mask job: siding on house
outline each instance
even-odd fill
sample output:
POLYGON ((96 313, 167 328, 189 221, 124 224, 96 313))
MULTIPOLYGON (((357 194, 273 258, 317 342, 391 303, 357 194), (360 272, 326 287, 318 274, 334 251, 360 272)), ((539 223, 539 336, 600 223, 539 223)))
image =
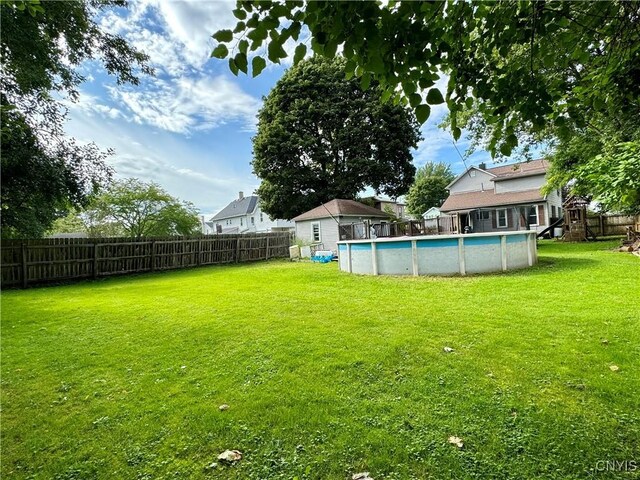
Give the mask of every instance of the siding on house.
POLYGON ((530 176, 492 182, 495 186, 495 193, 503 193, 517 191, 529 190, 541 187, 545 182, 541 175, 534 175, 530 176))
POLYGON ((238 232, 239 233, 250 233, 269 232, 275 229, 293 229, 294 225, 293 222, 280 219, 270 219, 268 215, 261 210, 260 201, 259 196, 252 196, 246 197, 240 192, 239 198, 233 201, 222 210, 210 219, 208 223, 215 232, 219 229, 224 233, 238 232))
POLYGON ((449 185, 451 194, 472 191, 493 190, 493 184, 491 180, 493 176, 478 169, 472 168, 449 185), (475 171, 475 176, 470 176, 474 173, 475 171))
MULTIPOLYGON (((312 225, 317 222, 320 226, 320 243, 322 243, 324 249, 337 251, 337 243, 339 239, 339 225, 349 225, 353 223, 360 223, 359 217, 340 217, 339 219, 325 218, 306 220, 295 222, 295 232, 296 238, 305 242, 314 242, 312 225)), ((381 219, 375 219, 374 222, 379 222, 381 219)))

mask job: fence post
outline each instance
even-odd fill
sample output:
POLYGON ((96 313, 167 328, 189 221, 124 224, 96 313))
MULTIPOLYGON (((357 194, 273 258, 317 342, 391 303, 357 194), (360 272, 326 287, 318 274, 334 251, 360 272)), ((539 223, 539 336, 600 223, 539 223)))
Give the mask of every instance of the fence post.
POLYGON ((269 238, 269 233, 267 233, 266 240, 266 247, 265 260, 268 260, 269 256, 269 242, 270 236, 269 238))
POLYGON ((197 266, 200 266, 201 264, 201 253, 202 241, 203 240, 199 239, 197 245, 197 261, 196 259, 197 266))
POLYGON ((240 244, 240 234, 238 234, 238 236, 236 244, 236 250, 235 259, 235 263, 239 263, 240 244))
POLYGON ((99 245, 98 243, 94 243, 94 252, 93 265, 93 269, 92 273, 93 275, 93 279, 96 279, 98 275, 98 261, 99 257, 98 253, 99 245))
POLYGON ((605 236, 605 223, 604 218, 602 214, 600 214, 599 217, 600 234, 601 236, 605 236))
POLYGON ((439 234, 440 232, 440 218, 438 217, 436 217, 436 234, 439 234))
POLYGON ((28 275, 27 266, 27 258, 26 247, 25 242, 21 243, 21 258, 22 284, 22 288, 26 288, 27 286, 27 273, 28 275))
POLYGON ((151 243, 151 262, 150 269, 152 272, 155 271, 156 255, 155 240, 152 240, 151 243))

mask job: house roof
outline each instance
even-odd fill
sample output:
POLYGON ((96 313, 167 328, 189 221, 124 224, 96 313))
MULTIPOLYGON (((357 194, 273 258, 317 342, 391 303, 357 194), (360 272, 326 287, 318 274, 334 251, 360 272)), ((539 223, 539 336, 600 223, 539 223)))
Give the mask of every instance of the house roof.
POLYGON ((492 181, 499 181, 511 178, 545 174, 549 167, 549 162, 544 159, 538 159, 520 163, 517 164, 503 165, 487 169, 486 171, 496 176, 492 181))
POLYGON ((260 197, 253 195, 234 200, 209 220, 212 221, 216 221, 234 217, 241 216, 252 213, 255 209, 255 208, 260 197))
POLYGON ((497 166, 483 169, 476 166, 472 166, 467 169, 447 185, 448 189, 469 172, 469 171, 474 170, 489 174, 492 178, 490 180, 495 182, 513 178, 544 174, 549 167, 549 162, 544 159, 530 160, 532 161, 497 166))
POLYGON ((441 211, 445 212, 486 207, 492 207, 516 204, 523 204, 545 200, 539 189, 529 190, 501 193, 496 194, 494 190, 476 191, 455 194, 451 194, 440 208, 441 211))
POLYGON ((368 217, 389 218, 389 215, 375 208, 363 204, 353 200, 335 199, 295 217, 293 221, 297 222, 306 220, 344 216, 357 216, 368 217))
POLYGON ((457 182, 469 172, 472 170, 476 170, 490 175, 491 177, 495 177, 495 174, 494 174, 487 170, 484 170, 480 168, 475 166, 471 166, 451 181, 446 187, 448 189, 457 182))

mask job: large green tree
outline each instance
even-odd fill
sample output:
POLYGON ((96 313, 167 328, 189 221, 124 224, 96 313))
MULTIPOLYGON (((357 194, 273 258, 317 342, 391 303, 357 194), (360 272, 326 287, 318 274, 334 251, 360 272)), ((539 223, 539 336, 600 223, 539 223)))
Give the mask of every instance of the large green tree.
POLYGON ((38 236, 48 229, 53 221, 70 209, 81 207, 109 180, 111 173, 104 160, 111 151, 100 151, 95 144, 82 144, 64 134, 66 111, 60 99, 77 100, 77 88, 84 79, 76 68, 85 60, 96 59, 120 82, 138 83, 137 73, 153 73, 147 64, 147 56, 128 45, 122 37, 103 32, 94 19, 106 8, 127 6, 122 0, 40 2, 36 0, 8 1, 0 3, 1 33, 0 37, 2 138, 2 236, 23 237, 38 236))
POLYGON ((133 178, 113 182, 105 191, 93 198, 87 208, 81 211, 71 212, 70 217, 56 223, 51 233, 66 233, 71 229, 75 231, 82 225, 81 229, 91 236, 106 236, 121 235, 133 237, 152 236, 183 235, 200 233, 200 222, 197 209, 189 202, 182 201, 172 196, 155 183, 149 183, 133 178))
POLYGON ((415 148, 420 138, 417 124, 412 113, 402 106, 382 102, 378 88, 363 89, 355 79, 344 79, 344 61, 315 58, 301 62, 287 71, 266 98, 259 114, 258 131, 253 140, 253 170, 262 182, 257 192, 261 199, 263 210, 274 218, 292 218, 299 214, 334 198, 355 199, 364 188, 371 187, 377 192, 396 197, 406 192, 411 184, 415 171, 412 161, 411 148, 415 148))
POLYGON ((447 186, 454 178, 449 165, 442 163, 429 162, 417 170, 416 177, 406 197, 408 211, 414 215, 420 216, 432 207, 440 207, 448 195, 447 186))
POLYGON ((84 203, 88 192, 93 192, 110 177, 110 172, 103 161, 105 155, 93 145, 78 146, 75 142, 69 141, 46 147, 36 136, 22 114, 14 108, 3 108, 1 112, 2 122, 1 153, 1 222, 3 238, 28 237, 41 237, 54 220, 71 205, 79 205, 84 203))
POLYGON ((250 62, 254 76, 265 67, 266 61, 258 55, 247 61, 252 54, 265 45, 268 58, 276 63, 290 55, 283 45, 290 39, 296 43, 294 62, 303 58, 309 46, 315 54, 330 57, 340 55, 348 60, 345 66, 347 75, 356 75, 365 89, 375 79, 387 98, 401 91, 403 100, 415 108, 418 120, 422 122, 429 116, 431 106, 446 102, 450 111, 449 126, 456 140, 461 134, 457 113, 476 100, 480 102, 479 110, 485 122, 492 126, 488 148, 494 156, 499 152, 508 155, 518 143, 517 129, 524 122, 532 132, 541 132, 550 124, 560 125, 568 118, 584 122, 583 112, 575 106, 587 106, 593 114, 611 109, 610 96, 626 99, 625 109, 638 104, 640 84, 637 80, 640 49, 640 1, 583 2, 506 0, 498 2, 452 0, 445 2, 390 2, 238 1, 234 14, 239 19, 235 29, 217 31, 213 37, 219 42, 211 56, 228 59, 233 73, 246 72, 250 62), (446 91, 442 92, 433 85, 444 74, 448 76, 446 91))

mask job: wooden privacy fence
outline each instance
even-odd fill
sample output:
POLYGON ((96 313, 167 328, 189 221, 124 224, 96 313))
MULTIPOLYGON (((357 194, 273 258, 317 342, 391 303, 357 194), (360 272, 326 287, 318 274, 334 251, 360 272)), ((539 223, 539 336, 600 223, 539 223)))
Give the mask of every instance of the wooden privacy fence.
POLYGON ((116 238, 77 238, 22 240, 3 240, 1 248, 1 278, 3 287, 18 286, 25 287, 30 284, 40 284, 82 279, 219 264, 244 262, 288 257, 292 236, 288 231, 258 234, 214 235, 192 237, 116 238))
POLYGON ((589 215, 587 218, 587 225, 596 236, 625 235, 628 227, 636 228, 636 222, 640 222, 640 216, 614 215, 597 215, 593 216, 589 215))

